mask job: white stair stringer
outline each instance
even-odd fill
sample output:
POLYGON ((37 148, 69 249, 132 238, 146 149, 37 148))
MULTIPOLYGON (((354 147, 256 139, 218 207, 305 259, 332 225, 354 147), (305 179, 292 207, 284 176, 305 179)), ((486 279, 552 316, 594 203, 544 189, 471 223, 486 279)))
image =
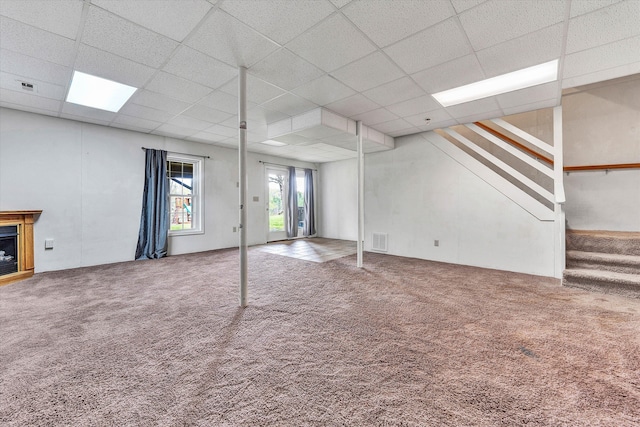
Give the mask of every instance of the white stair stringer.
POLYGON ((424 139, 443 152, 510 199, 539 220, 542 221, 555 221, 555 216, 554 210, 547 207, 497 173, 492 170, 443 137, 434 132, 426 132, 421 135, 424 139))

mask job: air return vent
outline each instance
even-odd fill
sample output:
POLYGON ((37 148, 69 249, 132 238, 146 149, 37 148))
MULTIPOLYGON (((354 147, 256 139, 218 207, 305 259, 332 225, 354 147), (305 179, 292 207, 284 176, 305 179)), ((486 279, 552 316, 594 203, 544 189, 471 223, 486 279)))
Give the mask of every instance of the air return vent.
POLYGON ((23 81, 20 81, 21 87, 23 90, 31 92, 34 92, 36 88, 35 84, 23 81))
POLYGON ((374 232, 373 234, 372 232, 372 250, 374 251, 387 252, 388 249, 387 244, 388 238, 388 234, 384 233, 378 233, 374 232))

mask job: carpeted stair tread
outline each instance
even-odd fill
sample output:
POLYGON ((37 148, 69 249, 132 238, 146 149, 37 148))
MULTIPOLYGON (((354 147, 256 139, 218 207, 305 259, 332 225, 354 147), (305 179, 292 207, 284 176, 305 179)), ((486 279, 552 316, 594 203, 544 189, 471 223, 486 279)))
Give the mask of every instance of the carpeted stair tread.
POLYGON ((640 274, 640 256, 634 255, 613 254, 597 252, 590 252, 571 250, 566 251, 567 268, 576 269, 597 269, 623 273, 640 274))
POLYGON ((567 250, 575 250, 587 252, 593 252, 640 256, 640 232, 628 232, 606 231, 597 230, 593 231, 589 230, 567 230, 566 235, 566 244, 567 250))
POLYGON ((568 269, 564 271, 563 280, 563 285, 569 287, 574 287, 592 291, 617 294, 629 297, 640 298, 640 274, 634 274, 588 269, 568 269))

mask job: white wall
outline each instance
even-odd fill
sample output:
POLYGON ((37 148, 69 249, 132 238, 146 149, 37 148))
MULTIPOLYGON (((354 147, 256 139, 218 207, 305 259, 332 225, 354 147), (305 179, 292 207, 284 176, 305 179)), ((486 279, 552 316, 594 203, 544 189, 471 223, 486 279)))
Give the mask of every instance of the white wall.
MULTIPOLYGON (((565 166, 575 166, 624 163, 640 163, 640 75, 584 87, 578 92, 563 96, 564 148, 565 166)), ((640 169, 590 172, 573 172, 565 175, 566 213, 569 227, 575 229, 593 229, 627 231, 640 231, 640 169)))
POLYGON ((342 161, 325 163, 320 165, 320 187, 318 204, 319 218, 318 236, 329 238, 357 241, 357 159, 351 159, 342 161))
MULTIPOLYGON (((42 209, 43 213, 36 221, 34 229, 36 272, 132 260, 135 253, 139 224, 144 176, 144 147, 200 155, 211 156, 204 163, 204 203, 205 209, 204 234, 170 237, 170 255, 238 246, 238 233, 232 230, 238 223, 238 155, 237 150, 72 121, 7 109, 0 109, 0 210, 42 209), (44 238, 55 238, 54 250, 44 250, 44 238)), ((247 162, 249 188, 248 195, 248 244, 265 243, 267 233, 264 167, 260 160, 281 164, 312 168, 317 165, 250 153, 247 162)))
POLYGON ((418 135, 396 138, 396 150, 367 155, 365 165, 365 249, 370 250, 372 232, 388 233, 389 254, 548 276, 554 275, 553 222, 540 221, 418 135), (439 247, 434 246, 434 240, 439 240, 439 247))

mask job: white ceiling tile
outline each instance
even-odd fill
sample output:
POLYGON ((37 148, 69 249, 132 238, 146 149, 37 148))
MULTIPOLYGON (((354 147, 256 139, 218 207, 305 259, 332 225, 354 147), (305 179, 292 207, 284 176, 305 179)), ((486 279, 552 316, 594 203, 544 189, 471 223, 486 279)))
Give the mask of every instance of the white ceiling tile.
POLYGON ((16 52, 43 60, 66 66, 72 66, 75 55, 75 41, 16 21, 0 15, 0 48, 16 52))
POLYGON ((462 117, 457 119, 458 123, 462 124, 466 124, 471 123, 478 121, 490 119, 502 117, 505 115, 502 110, 493 110, 495 111, 484 112, 480 112, 473 114, 469 116, 462 117))
POLYGON ((568 88, 573 88, 579 86, 605 81, 631 75, 640 74, 640 61, 634 63, 618 66, 578 76, 566 78, 562 80, 563 89, 568 88))
POLYGON ((490 0, 478 6, 459 15, 460 21, 474 49, 480 50, 541 29, 562 21, 564 17, 565 2, 561 1, 520 0, 513 1, 490 0))
POLYGON ((591 12, 604 7, 609 6, 622 0, 571 0, 571 6, 570 17, 573 18, 580 15, 591 12))
POLYGON ((403 78, 390 82, 364 92, 363 93, 366 97, 383 106, 395 104, 410 99, 425 95, 424 90, 408 77, 403 77, 403 78))
POLYGON ((0 50, 0 56, 2 59, 0 62, 0 70, 28 78, 32 78, 51 83, 62 85, 67 85, 71 78, 71 68, 28 56, 23 54, 7 50, 0 50))
POLYGON ((484 79, 485 75, 475 55, 470 54, 419 72, 411 76, 427 93, 432 94, 447 89, 467 84, 484 79))
POLYGON ((164 72, 160 72, 144 87, 148 90, 164 94, 170 97, 186 102, 195 102, 208 94, 213 90, 201 85, 164 72))
MULTIPOLYGON (((494 97, 490 97, 445 108, 447 111, 453 118, 457 119, 471 116, 475 114, 481 114, 498 110, 500 110, 500 107, 494 97)), ((499 117, 499 115, 493 117, 499 117)))
POLYGON ((507 108, 502 109, 505 116, 529 111, 533 111, 546 108, 550 108, 554 107, 558 105, 556 97, 552 99, 544 100, 535 102, 531 104, 525 104, 507 108))
POLYGON ((110 122, 109 120, 102 120, 97 118, 85 116, 78 116, 71 114, 63 113, 59 116, 64 119, 72 120, 84 123, 88 123, 100 125, 104 126, 108 126, 110 122))
POLYGON ((0 100, 0 107, 28 112, 39 114, 47 116, 58 117, 57 111, 53 111, 42 109, 32 107, 28 107, 24 105, 20 105, 14 104, 0 100))
POLYGON ((198 132, 197 130, 182 127, 170 124, 163 124, 151 133, 155 134, 177 138, 182 139, 191 136, 198 132))
POLYGON ((357 94, 326 105, 326 108, 343 116, 348 117, 376 109, 380 108, 380 106, 374 102, 360 94, 357 94))
POLYGON ((394 120, 370 126, 374 129, 378 131, 383 133, 388 134, 392 132, 401 131, 415 127, 403 119, 394 120))
POLYGON ((170 119, 172 115, 167 112, 144 106, 135 104, 131 102, 127 102, 121 109, 119 113, 133 117, 138 118, 149 120, 157 122, 164 122, 170 119))
POLYGON ((291 116, 303 113, 317 107, 317 105, 303 98, 297 96, 290 93, 287 93, 262 105, 266 109, 278 111, 291 116))
POLYGON ((355 0, 343 9, 343 13, 376 43, 379 47, 384 47, 400 40, 452 16, 454 11, 448 2, 440 1, 409 0, 397 1, 375 0, 355 0))
POLYGON ((137 25, 97 7, 91 5, 86 21, 82 37, 82 42, 89 45, 115 54, 134 61, 153 67, 157 67, 164 63, 178 45, 175 41, 137 25))
POLYGON ((149 129, 125 123, 119 123, 114 121, 110 123, 109 122, 108 126, 115 128, 126 130, 128 130, 141 133, 148 133, 154 129, 149 129))
POLYGON ((168 124, 185 128, 186 129, 192 129, 198 131, 202 131, 210 127, 213 123, 206 121, 202 120, 189 116, 184 115, 180 115, 170 119, 167 123, 168 124))
POLYGON ((139 89, 132 97, 128 103, 132 103, 148 107, 158 110, 164 111, 172 115, 175 115, 180 113, 187 109, 192 104, 175 99, 159 93, 153 92, 147 90, 139 89))
POLYGON ((443 107, 438 109, 418 114, 411 116, 407 116, 403 118, 411 124, 417 127, 426 127, 431 126, 436 123, 440 123, 450 121, 453 119, 443 107), (425 119, 427 118, 431 119, 427 122, 425 119))
MULTIPOLYGON (((260 104, 284 94, 285 91, 256 77, 251 75, 247 75, 246 82, 246 92, 247 100, 256 104, 260 104)), ((219 88, 220 90, 236 97, 238 93, 238 79, 236 78, 219 88)), ((237 99, 235 111, 237 114, 237 99)))
POLYGON ((430 131, 436 129, 440 129, 450 127, 458 124, 458 122, 454 119, 448 119, 450 120, 446 120, 438 122, 433 121, 429 123, 429 125, 419 126, 416 128, 423 132, 426 131, 430 131))
POLYGON ((638 35, 640 35, 640 1, 632 0, 614 4, 614 5, 571 19, 569 23, 567 39, 566 52, 568 54, 603 45, 608 43, 638 35))
POLYGON ((294 90, 294 93, 322 106, 355 94, 355 91, 329 75, 325 75, 294 90))
POLYGON ((399 78, 404 75, 402 71, 383 54, 380 52, 375 52, 370 55, 333 72, 332 75, 341 82, 354 89, 361 92, 399 78))
POLYGON ((182 113, 183 115, 191 117, 208 122, 209 122, 209 126, 213 123, 219 123, 226 120, 232 116, 232 114, 217 110, 206 107, 202 105, 195 105, 190 108, 182 113))
POLYGON ((65 87, 63 86, 34 79, 30 79, 26 82, 35 85, 33 91, 24 91, 22 84, 25 80, 24 77, 4 72, 0 72, 0 85, 3 89, 12 90, 22 93, 25 92, 32 95, 59 100, 63 100, 65 96, 65 87))
MULTIPOLYGON (((285 114, 285 113, 266 108, 263 106, 258 106, 247 109, 247 117, 250 126, 254 126, 254 122, 256 124, 263 125, 281 120, 286 118, 290 115, 285 114)), ((237 127, 237 120, 235 125, 237 127)))
POLYGON ((87 45, 81 44, 79 48, 74 67, 75 70, 118 82, 138 88, 142 87, 151 77, 155 73, 155 69, 101 50, 92 47, 87 45))
POLYGON ((543 29, 493 46, 476 52, 477 57, 485 73, 487 78, 543 63, 560 57, 563 43, 563 24, 558 24, 543 29))
POLYGON ((638 36, 579 52, 568 55, 565 57, 563 78, 566 78, 584 75, 636 62, 640 62, 640 36, 638 36))
POLYGON ((468 43, 465 35, 459 26, 456 19, 452 18, 427 29, 384 49, 387 54, 404 70, 409 74, 414 73, 471 53, 471 48, 468 43))
POLYGON ((238 135, 238 129, 220 125, 214 125, 206 129, 206 132, 213 133, 213 134, 223 136, 228 138, 231 137, 237 137, 238 135))
POLYGON ((383 108, 378 109, 352 116, 350 118, 357 121, 362 121, 365 125, 369 126, 397 119, 400 117, 383 108))
POLYGON ((204 131, 203 132, 199 132, 189 137, 189 139, 198 141, 203 142, 221 142, 227 139, 228 137, 223 136, 204 131))
MULTIPOLYGON (((209 95, 202 99, 199 103, 200 104, 210 108, 212 108, 232 114, 238 114, 238 100, 237 96, 232 95, 221 91, 222 90, 216 90, 209 95)), ((249 108, 249 105, 246 106, 249 108)))
POLYGON ((211 8, 211 4, 203 0, 182 0, 178 1, 162 0, 140 0, 132 1, 110 0, 91 0, 93 4, 125 18, 133 22, 177 41, 182 41, 195 27, 211 8))
POLYGON ((388 110, 401 117, 409 116, 437 109, 442 106, 429 95, 425 95, 386 107, 388 110))
POLYGON ((495 96, 498 103, 502 109, 516 107, 520 105, 530 104, 551 99, 559 99, 560 95, 560 82, 558 81, 548 83, 511 92, 495 96))
POLYGON ((220 7, 227 12, 278 43, 283 45, 310 28, 335 11, 334 6, 326 0, 306 1, 304 5, 288 0, 272 0, 266 1, 244 0, 235 0, 222 2, 220 7))
POLYGON ((66 102, 64 102, 62 109, 62 115, 70 115, 78 117, 84 117, 84 118, 97 120, 108 123, 114 119, 117 113, 112 112, 88 107, 66 102))
POLYGON ((235 67, 240 66, 249 67, 279 48, 278 45, 226 13, 218 10, 206 18, 204 22, 192 36, 186 41, 187 45, 235 67))
POLYGON ((323 70, 329 72, 341 67, 362 57, 376 50, 375 46, 369 41, 350 23, 340 14, 334 14, 315 27, 291 41, 286 47, 292 51, 323 70))
POLYGON ((230 66, 195 50, 185 46, 182 46, 165 66, 162 70, 175 75, 211 88, 216 88, 224 84, 237 75, 237 70, 230 66))
POLYGON ((487 0, 451 0, 452 5, 454 6, 455 10, 457 13, 461 13, 466 10, 476 6, 487 0))
POLYGON ((31 0, 27 1, 21 0, 3 0, 0 4, 0 13, 5 16, 32 26, 72 39, 76 38, 81 19, 83 3, 76 0, 59 0, 55 1, 31 0))
POLYGON ((112 123, 112 126, 118 126, 118 125, 130 127, 135 127, 134 131, 135 130, 143 130, 147 132, 153 130, 161 125, 162 123, 137 117, 133 117, 122 114, 118 114, 112 123))
POLYGON ((249 73, 261 79, 269 82, 286 90, 291 90, 319 77, 324 73, 318 68, 286 49, 281 49, 258 63, 249 69, 249 73))
POLYGON ((14 104, 17 106, 38 109, 47 110, 57 112, 61 106, 61 101, 29 94, 0 88, 0 99, 4 103, 14 104))

